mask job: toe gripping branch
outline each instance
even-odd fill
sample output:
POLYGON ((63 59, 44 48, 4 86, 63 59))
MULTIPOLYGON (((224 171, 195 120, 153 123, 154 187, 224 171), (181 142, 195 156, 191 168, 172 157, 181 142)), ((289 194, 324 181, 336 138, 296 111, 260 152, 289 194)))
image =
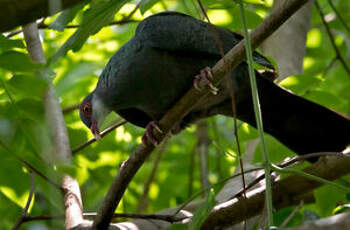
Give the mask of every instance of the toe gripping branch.
POLYGON ((160 143, 159 136, 161 136, 165 133, 160 129, 158 122, 156 121, 152 121, 147 124, 145 133, 142 138, 142 142, 146 145, 152 145, 156 146, 160 143))
POLYGON ((206 67, 200 71, 200 74, 196 75, 193 83, 195 88, 200 91, 201 91, 207 84, 210 89, 210 91, 213 95, 217 95, 217 94, 219 90, 218 88, 214 86, 212 82, 213 78, 212 72, 210 67, 206 67))

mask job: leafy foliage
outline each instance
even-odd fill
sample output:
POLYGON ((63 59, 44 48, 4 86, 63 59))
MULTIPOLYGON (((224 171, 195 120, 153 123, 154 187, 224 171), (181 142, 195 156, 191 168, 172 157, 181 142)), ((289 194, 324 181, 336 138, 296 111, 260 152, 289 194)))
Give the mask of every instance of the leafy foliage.
MULTIPOLYGON (((74 155, 74 165, 70 168, 64 168, 51 158, 50 152, 53 151, 45 118, 43 96, 47 87, 46 81, 37 77, 36 72, 44 66, 32 63, 25 49, 23 38, 19 35, 10 38, 0 35, 0 153, 2 157, 0 164, 0 229, 10 229, 17 220, 21 213, 29 193, 30 177, 27 168, 18 160, 18 156, 35 167, 52 180, 59 184, 61 173, 65 172, 75 176, 80 183, 85 211, 96 211, 104 197, 120 165, 141 141, 143 130, 130 124, 120 127, 100 141, 89 146, 74 155)), ((104 66, 115 51, 133 36, 137 23, 133 22, 116 26, 107 26, 112 21, 119 21, 134 9, 135 2, 127 0, 96 0, 87 5, 81 5, 45 20, 51 27, 40 31, 46 56, 50 61, 50 66, 55 72, 54 84, 63 108, 79 103, 94 87, 104 66), (63 29, 71 23, 81 25, 76 29, 63 29)), ((335 54, 316 10, 312 16, 312 27, 308 35, 303 74, 286 78, 281 85, 304 97, 349 116, 350 112, 350 77, 339 61, 333 61, 335 54)), ((154 180, 151 184, 148 196, 148 205, 144 212, 152 213, 181 204, 187 200, 190 195, 190 186, 194 192, 201 189, 199 162, 196 154, 193 169, 193 181, 189 181, 191 170, 191 158, 197 142, 195 125, 180 134, 171 138, 160 164, 154 180)), ((211 184, 232 175, 238 163, 236 156, 225 152, 237 153, 237 146, 234 142, 232 118, 218 117, 208 119, 209 128, 208 132, 211 140, 208 151, 209 172, 208 177, 211 184)), ((342 193, 334 188, 327 186, 315 191, 316 203, 304 207, 287 226, 297 225, 307 218, 305 211, 314 213, 319 217, 330 215, 349 201, 349 194, 342 193)), ((59 192, 36 174, 34 203, 30 211, 30 215, 52 214, 57 215, 64 213, 59 192)), ((208 15, 213 23, 239 32, 242 28, 236 2, 229 0, 216 1, 202 0, 203 4, 208 8, 208 15)), ((138 21, 154 13, 166 10, 172 10, 188 13, 199 19, 197 1, 161 1, 150 0, 144 1, 131 19, 138 21)), ((138 173, 131 183, 117 212, 135 212, 143 191, 143 186, 153 168, 154 160, 152 156, 138 173)), ((350 59, 349 31, 347 31, 329 6, 325 3, 321 5, 330 19, 329 24, 336 37, 336 43, 348 64, 350 59)), ((93 136, 80 121, 78 112, 64 114, 72 149, 93 136)), ((255 28, 269 12, 272 1, 249 0, 245 2, 249 28, 255 28)), ((253 155, 253 162, 261 162, 260 144, 251 153, 251 144, 258 136, 255 129, 243 123, 239 123, 239 135, 242 151, 253 155)), ((270 136, 266 135, 267 150, 273 163, 295 154, 270 136)), ((63 225, 62 220, 55 220, 51 222, 31 223, 24 224, 22 229, 32 229, 39 225, 44 229, 60 229, 63 225)), ((350 4, 346 1, 333 1, 339 12, 346 21, 350 21, 350 4)), ((276 213, 276 223, 281 223, 294 209, 288 208, 276 213)), ((115 114, 111 114, 106 121, 103 128, 108 126, 121 119, 115 114)), ((210 194, 204 209, 212 207, 214 194, 210 194)), ((199 222, 207 213, 201 213, 196 218, 199 222)), ((348 186, 348 177, 339 181, 348 186)))

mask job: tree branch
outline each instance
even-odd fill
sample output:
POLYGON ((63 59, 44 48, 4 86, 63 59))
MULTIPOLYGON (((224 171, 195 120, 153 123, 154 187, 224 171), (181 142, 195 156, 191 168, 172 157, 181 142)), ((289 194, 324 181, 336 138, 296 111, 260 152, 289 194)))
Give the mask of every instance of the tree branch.
POLYGON ((31 185, 29 195, 27 201, 27 202, 23 211, 20 217, 12 229, 12 230, 16 230, 19 229, 19 228, 24 221, 25 217, 27 216, 30 205, 31 204, 34 193, 34 176, 32 171, 30 170, 29 172, 31 180, 31 185))
MULTIPOLYGON (((54 150, 51 157, 58 159, 58 164, 62 164, 71 165, 71 154, 66 126, 64 120, 62 111, 54 88, 49 79, 46 80, 51 83, 49 83, 48 89, 44 96, 45 115, 49 124, 54 150)), ((65 206, 66 228, 69 229, 79 224, 83 221, 82 212, 82 203, 79 186, 76 180, 65 174, 62 179, 62 184, 65 206)), ((23 27, 23 32, 27 47, 28 52, 34 62, 42 63, 46 62, 39 36, 37 25, 36 23, 31 23, 23 27)))
MULTIPOLYGON (((135 23, 140 21, 137 20, 127 19, 123 19, 118 21, 113 21, 109 23, 110 26, 115 25, 122 25, 130 23, 135 23)), ((5 37, 9 38, 12 37, 22 32, 23 30, 21 29, 19 30, 17 30, 10 33, 5 37)), ((38 23, 38 29, 51 29, 48 24, 40 23, 38 23)), ((69 25, 65 26, 65 29, 75 29, 80 27, 80 25, 78 25, 72 24, 74 25, 69 25)), ((63 112, 65 112, 64 110, 63 112)))
MULTIPOLYGON (((115 178, 98 212, 98 214, 92 227, 100 230, 107 229, 114 212, 120 201, 129 183, 146 159, 154 149, 154 147, 141 144, 130 156, 123 164, 115 178)), ((294 13, 303 5, 308 1, 306 0, 295 0, 293 1, 289 1, 284 5, 273 10, 270 16, 267 17, 262 24, 251 33, 251 45, 254 50, 262 41, 268 37, 294 13)), ((209 93, 208 89, 200 91, 197 90, 192 87, 163 117, 159 122, 160 128, 167 134, 191 109, 195 105, 199 98, 203 97, 209 93)), ((216 84, 235 67, 242 62, 245 56, 245 51, 244 40, 242 40, 221 59, 212 69, 213 77, 213 83, 216 84)), ((164 136, 156 138, 162 140, 164 136)))
POLYGON ((349 228, 350 224, 350 212, 345 212, 340 214, 339 214, 329 217, 317 220, 312 222, 308 222, 302 225, 297 227, 288 228, 285 230, 330 230, 328 229, 337 230, 341 230, 349 228))
MULTIPOLYGON (((127 123, 127 121, 123 120, 107 128, 100 133, 100 136, 103 137, 115 129, 127 123)), ((95 142, 96 142, 96 137, 92 138, 86 142, 72 149, 72 154, 75 154, 86 147, 95 142)))
MULTIPOLYGON (((247 209, 246 218, 249 218, 259 214, 262 210, 264 206, 264 202, 265 192, 264 187, 253 190, 247 193, 247 198, 244 203, 243 198, 236 198, 220 204, 216 206, 203 224, 201 229, 212 229, 213 226, 222 227, 235 224, 241 222, 244 218, 243 214, 241 211, 245 204, 247 204, 247 209)), ((273 203, 275 208, 280 209, 294 204, 298 204, 302 199, 303 195, 316 188, 321 186, 322 184, 313 180, 308 179, 304 177, 296 175, 291 175, 273 184, 273 203)), ((329 180, 334 180, 349 173, 350 173, 350 157, 328 156, 322 158, 314 164, 303 170, 304 172, 329 180)))

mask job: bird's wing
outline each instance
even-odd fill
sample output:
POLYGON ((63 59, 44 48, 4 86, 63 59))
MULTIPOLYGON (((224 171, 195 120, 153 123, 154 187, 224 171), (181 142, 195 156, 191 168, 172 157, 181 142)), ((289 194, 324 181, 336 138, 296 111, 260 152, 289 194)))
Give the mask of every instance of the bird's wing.
MULTIPOLYGON (((140 23, 136 31, 135 37, 139 39, 143 44, 152 47, 177 52, 181 54, 196 55, 206 55, 211 57, 220 58, 220 50, 214 36, 217 36, 225 53, 229 51, 234 46, 243 38, 242 36, 220 27, 216 26, 211 27, 211 25, 187 15, 175 12, 164 12, 149 17, 140 23)), ((263 56, 254 51, 253 56, 255 62, 270 69, 274 69, 273 65, 263 56)))

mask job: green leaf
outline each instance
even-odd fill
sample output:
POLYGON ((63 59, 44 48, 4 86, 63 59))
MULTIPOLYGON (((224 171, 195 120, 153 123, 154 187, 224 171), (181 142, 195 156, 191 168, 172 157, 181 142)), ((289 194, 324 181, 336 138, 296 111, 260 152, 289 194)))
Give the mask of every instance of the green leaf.
POLYGON ((62 12, 56 20, 49 25, 49 27, 55 30, 59 31, 63 31, 66 25, 72 21, 75 17, 78 12, 84 7, 86 3, 84 3, 71 8, 67 9, 62 12))
POLYGON ((316 202, 316 206, 318 207, 319 211, 322 217, 332 215, 333 211, 338 203, 343 203, 341 202, 346 201, 346 192, 335 187, 330 185, 326 185, 314 191, 316 202))
POLYGON ((210 189, 210 191, 208 193, 207 201, 198 207, 195 212, 191 222, 190 221, 189 228, 190 230, 199 229, 200 229, 200 227, 203 222, 209 214, 212 209, 215 205, 216 203, 215 198, 215 194, 213 189, 210 189))
POLYGON ((143 0, 145 1, 141 1, 140 8, 141 14, 143 14, 148 10, 154 6, 154 5, 160 1, 161 0, 143 0))
POLYGON ((33 63, 28 55, 24 53, 16 51, 7 51, 0 54, 0 68, 2 68, 15 72, 28 72, 35 71, 39 69, 44 65, 42 64, 33 63))
POLYGON ((15 96, 23 96, 24 98, 28 98, 41 99, 44 93, 48 86, 46 81, 38 77, 31 74, 20 74, 13 76, 7 83, 12 93, 13 92, 15 96))
POLYGON ((0 51, 5 51, 10 50, 14 48, 25 48, 23 41, 21 40, 16 39, 14 40, 6 38, 1 33, 0 35, 0 51))
MULTIPOLYGON (((247 23, 247 25, 248 29, 252 29, 257 27, 263 20, 258 14, 252 11, 245 8, 244 12, 245 12, 247 23)), ((233 19, 232 22, 232 26, 231 30, 238 30, 242 29, 242 21, 240 15, 240 10, 237 6, 230 11, 229 12, 233 19)))
POLYGON ((20 111, 22 116, 29 119, 37 121, 39 120, 43 120, 44 111, 43 102, 39 100, 29 99, 25 99, 21 100, 16 103, 18 108, 20 111))
POLYGON ((77 30, 65 43, 59 50, 48 62, 53 62, 62 56, 64 56, 69 50, 73 50, 75 52, 81 49, 81 48, 90 35, 96 34, 99 30, 109 23, 122 6, 130 0, 112 0, 108 1, 101 0, 97 1, 93 1, 90 5, 90 9, 86 10, 83 16, 82 24, 77 30))

